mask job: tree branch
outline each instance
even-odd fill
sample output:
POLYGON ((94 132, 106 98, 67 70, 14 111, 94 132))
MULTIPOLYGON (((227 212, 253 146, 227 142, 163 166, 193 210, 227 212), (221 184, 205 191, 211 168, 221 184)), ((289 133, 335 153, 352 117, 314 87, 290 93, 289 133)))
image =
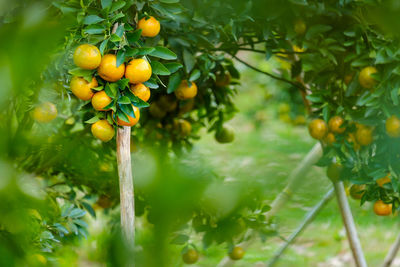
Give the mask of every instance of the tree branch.
POLYGON ((253 66, 241 59, 236 56, 231 54, 232 57, 243 64, 249 68, 254 70, 258 72, 268 76, 274 79, 290 84, 298 88, 303 91, 305 89, 302 86, 294 82, 289 80, 275 75, 268 72, 263 71, 253 66))

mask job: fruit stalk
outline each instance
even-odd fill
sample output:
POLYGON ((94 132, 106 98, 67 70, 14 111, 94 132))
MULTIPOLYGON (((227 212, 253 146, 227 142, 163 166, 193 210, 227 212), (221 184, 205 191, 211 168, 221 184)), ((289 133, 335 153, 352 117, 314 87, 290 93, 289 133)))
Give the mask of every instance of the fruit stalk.
POLYGON ((117 129, 117 156, 118 168, 120 191, 120 205, 121 221, 121 225, 123 236, 129 247, 134 247, 135 227, 134 223, 135 221, 134 196, 133 181, 131 165, 130 145, 131 127, 125 126, 117 129))
POLYGON ((400 247, 400 235, 398 235, 394 243, 391 247, 389 251, 384 260, 382 267, 387 267, 391 266, 396 255, 397 254, 400 247))
POLYGON ((334 195, 334 190, 332 187, 324 196, 306 215, 301 223, 297 228, 289 237, 286 241, 273 256, 269 262, 267 263, 267 267, 273 267, 280 257, 285 251, 289 245, 293 243, 293 242, 315 218, 318 214, 333 197, 334 195))
POLYGON ((357 233, 354 221, 350 208, 343 184, 344 183, 340 181, 334 183, 335 192, 338 202, 339 207, 342 217, 343 223, 345 227, 349 244, 351 248, 353 255, 354 260, 357 267, 367 267, 365 259, 357 233))

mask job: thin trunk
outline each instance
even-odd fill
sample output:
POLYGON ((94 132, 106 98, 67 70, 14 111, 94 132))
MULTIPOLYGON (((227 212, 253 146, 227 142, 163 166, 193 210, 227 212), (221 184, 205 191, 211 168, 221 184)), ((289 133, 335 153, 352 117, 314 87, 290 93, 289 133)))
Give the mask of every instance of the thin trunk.
MULTIPOLYGON (((283 190, 275 199, 271 205, 271 210, 266 213, 267 219, 275 215, 281 208, 291 197, 293 192, 296 191, 305 175, 317 161, 318 161, 322 154, 322 150, 321 146, 318 142, 309 152, 303 160, 299 164, 291 173, 288 179, 288 184, 283 190)), ((228 257, 224 257, 217 266, 220 267, 226 267, 233 266, 235 262, 228 257)), ((238 245, 245 249, 251 245, 252 241, 253 232, 249 231, 246 236, 250 237, 240 244, 238 245)))
POLYGON ((287 240, 279 249, 274 255, 271 260, 267 263, 267 267, 271 267, 274 266, 281 256, 285 251, 294 241, 306 228, 315 218, 319 213, 332 198, 334 195, 334 189, 330 189, 324 196, 306 215, 301 223, 295 231, 291 234, 287 240))
POLYGON ((123 236, 128 243, 132 248, 134 244, 135 232, 135 228, 134 224, 135 220, 134 199, 134 193, 132 173, 131 164, 130 143, 131 131, 131 127, 125 126, 117 129, 117 154, 118 168, 120 191, 120 201, 121 225, 123 236))
POLYGON ((352 214, 350 208, 343 184, 343 182, 335 182, 334 185, 336 195, 338 202, 339 207, 342 217, 343 223, 345 227, 350 247, 352 251, 354 260, 357 267, 368 267, 362 250, 360 241, 358 237, 357 232, 352 214))
POLYGON ((385 258, 384 262, 382 266, 383 267, 387 267, 391 266, 392 263, 395 258, 396 254, 397 254, 400 247, 400 233, 397 237, 395 242, 390 249, 386 257, 385 258))

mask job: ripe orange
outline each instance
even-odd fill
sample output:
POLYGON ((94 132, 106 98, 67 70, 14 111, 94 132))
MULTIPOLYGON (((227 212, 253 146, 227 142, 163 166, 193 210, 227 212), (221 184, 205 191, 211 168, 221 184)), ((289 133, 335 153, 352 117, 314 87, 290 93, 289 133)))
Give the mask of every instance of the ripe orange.
POLYGON ((392 212, 392 204, 387 204, 382 201, 383 200, 379 200, 375 202, 373 208, 374 213, 379 216, 387 216, 391 214, 392 212))
POLYGON ((394 115, 393 115, 387 119, 385 124, 386 128, 386 131, 389 136, 395 138, 400 137, 400 119, 398 118, 394 115))
POLYGON ((74 95, 78 98, 85 101, 89 100, 93 97, 93 93, 91 89, 98 86, 97 80, 93 77, 91 82, 87 82, 84 78, 75 76, 71 79, 70 88, 71 90, 74 95))
POLYGON ((356 142, 362 146, 366 146, 372 143, 373 139, 372 133, 373 131, 374 130, 370 127, 362 125, 360 125, 357 129, 355 134, 356 142))
POLYGON ((175 91, 175 93, 176 97, 180 100, 185 100, 194 98, 197 94, 197 85, 193 82, 192 81, 190 87, 187 80, 183 80, 175 91))
POLYGON ((142 31, 141 35, 145 37, 153 37, 157 36, 160 31, 160 25, 159 21, 152 16, 151 16, 147 18, 145 17, 138 21, 137 29, 142 29, 142 31))
POLYGON ((132 105, 135 116, 135 118, 130 116, 128 116, 129 119, 129 123, 124 121, 119 118, 118 117, 117 123, 118 125, 123 126, 133 126, 137 124, 140 118, 140 111, 137 107, 132 105))
POLYGON ((376 81, 372 76, 372 74, 377 73, 377 69, 374 67, 370 66, 362 69, 359 75, 359 82, 361 86, 367 89, 370 89, 374 87, 376 83, 376 81))
POLYGON ((94 136, 104 142, 107 142, 113 138, 115 133, 114 131, 114 127, 113 126, 109 124, 107 120, 103 119, 96 122, 91 126, 91 131, 94 136))
POLYGON ((232 251, 229 253, 229 257, 233 260, 239 260, 243 258, 245 254, 245 250, 242 248, 238 246, 234 247, 232 251))
POLYGON ((112 54, 107 54, 103 56, 103 57, 97 71, 100 77, 107 81, 111 82, 115 82, 119 80, 124 76, 125 70, 125 65, 124 63, 117 67, 117 60, 116 55, 112 54))
POLYGON ((366 186, 364 185, 353 184, 350 189, 350 196, 354 199, 359 200, 357 199, 361 199, 365 192, 366 186))
POLYGON ((188 120, 181 119, 174 121, 174 128, 181 136, 185 137, 189 135, 190 135, 191 131, 192 131, 192 127, 190 123, 190 122, 186 121, 188 120))
POLYGON ((130 86, 130 88, 131 92, 135 95, 142 100, 147 102, 149 100, 151 93, 149 88, 143 84, 141 83, 133 85, 130 86))
POLYGON ((329 179, 333 182, 338 182, 340 179, 340 175, 342 170, 342 166, 340 164, 336 163, 333 163, 329 165, 327 169, 327 175, 329 179))
POLYGON ((229 143, 233 142, 234 138, 234 132, 232 128, 226 125, 220 129, 220 130, 215 133, 215 138, 217 142, 222 144, 229 143))
POLYGON ((390 175, 389 173, 388 175, 377 180, 376 179, 376 183, 377 183, 379 187, 383 187, 383 185, 391 182, 390 175))
POLYGON ((79 46, 78 46, 75 51, 73 55, 74 64, 83 69, 88 69, 90 70, 95 69, 100 65, 101 59, 101 54, 99 50, 96 46, 88 44, 83 44, 79 46))
POLYGON ((112 101, 112 99, 108 96, 104 90, 96 93, 95 93, 91 100, 93 108, 99 111, 104 111, 104 108, 109 105, 112 101))
POLYGON ((315 120, 311 121, 308 127, 310 135, 314 138, 318 140, 319 140, 323 139, 328 132, 328 127, 324 120, 320 119, 313 119, 315 120))
POLYGON ((296 21, 295 20, 294 29, 295 33, 298 35, 303 35, 306 31, 307 27, 304 21, 300 19, 296 21))
POLYGON ((325 136, 325 138, 323 139, 326 144, 330 146, 331 145, 336 142, 336 139, 334 134, 330 132, 325 136))
POLYGON ((125 74, 125 78, 129 79, 130 84, 131 83, 143 83, 149 80, 151 76, 151 68, 150 64, 146 60, 142 58, 137 58, 139 59, 132 59, 128 64, 128 66, 126 66, 125 74))
POLYGON ((343 127, 342 126, 344 122, 344 119, 341 117, 339 116, 335 116, 331 118, 328 123, 330 131, 334 133, 343 133, 346 129, 347 128, 343 127))
POLYGON ((57 109, 55 105, 53 103, 49 102, 45 102, 35 107, 32 113, 33 119, 38 122, 42 123, 46 123, 49 122, 53 120, 57 117, 57 109))
POLYGON ((222 75, 218 75, 216 78, 216 82, 215 83, 217 87, 225 87, 229 85, 231 80, 231 75, 228 73, 223 73, 222 75))
POLYGON ((199 256, 198 252, 194 249, 187 249, 189 250, 182 255, 182 260, 187 264, 193 264, 197 262, 199 257, 199 256))

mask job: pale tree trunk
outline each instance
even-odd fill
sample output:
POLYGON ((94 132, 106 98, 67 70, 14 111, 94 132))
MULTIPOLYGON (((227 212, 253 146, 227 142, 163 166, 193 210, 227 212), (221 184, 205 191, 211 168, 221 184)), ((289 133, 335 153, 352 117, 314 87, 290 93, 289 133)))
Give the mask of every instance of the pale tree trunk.
POLYGON ((383 267, 387 267, 391 266, 396 255, 397 254, 400 247, 400 235, 398 235, 395 242, 390 249, 386 257, 385 258, 384 262, 382 266, 383 267))
POLYGON ((334 194, 334 189, 330 189, 324 196, 306 215, 301 223, 298 227, 289 237, 286 241, 279 249, 274 255, 271 260, 267 263, 266 267, 271 267, 275 265, 275 264, 281 256, 285 251, 294 241, 307 227, 316 217, 319 213, 332 198, 333 198, 334 194))
POLYGON ((350 247, 352 251, 354 260, 357 267, 367 267, 364 255, 362 250, 360 241, 358 237, 357 232, 352 214, 350 208, 343 184, 343 182, 335 182, 334 185, 336 195, 338 202, 339 207, 342 217, 343 223, 345 227, 350 247))
MULTIPOLYGON (((320 143, 316 143, 306 156, 299 164, 291 173, 288 179, 288 184, 278 196, 274 200, 271 205, 271 210, 265 213, 267 219, 275 215, 287 201, 291 198, 292 194, 299 186, 304 176, 319 159, 322 155, 322 149, 320 143)), ((249 238, 247 239, 237 246, 240 246, 244 249, 248 248, 251 244, 253 240, 252 241, 253 232, 249 231, 246 235, 249 238)), ((219 262, 218 267, 226 267, 233 266, 235 262, 226 256, 219 262)))
POLYGON ((123 236, 128 245, 132 248, 134 244, 135 232, 135 228, 134 224, 135 220, 134 199, 134 191, 132 174, 131 163, 130 145, 131 131, 131 127, 123 126, 122 128, 118 128, 117 133, 117 152, 118 172, 119 176, 120 196, 120 201, 121 225, 123 236))

